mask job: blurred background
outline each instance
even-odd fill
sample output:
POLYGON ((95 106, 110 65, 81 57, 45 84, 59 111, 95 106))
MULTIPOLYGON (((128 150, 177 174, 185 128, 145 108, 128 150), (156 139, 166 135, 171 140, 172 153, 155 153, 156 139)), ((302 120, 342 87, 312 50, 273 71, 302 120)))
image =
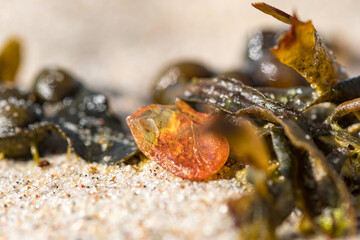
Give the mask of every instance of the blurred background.
MULTIPOLYGON (((287 26, 253 8, 250 1, 242 0, 195 0, 191 1, 177 0, 155 0, 149 1, 131 0, 109 0, 105 1, 91 0, 61 1, 37 0, 16 1, 0 0, 0 42, 2 46, 8 37, 18 37, 23 45, 23 59, 17 78, 19 84, 26 88, 30 86, 34 77, 43 67, 51 65, 61 66, 69 70, 92 88, 117 91, 126 96, 132 96, 121 100, 127 102, 121 111, 129 113, 142 104, 140 99, 146 99, 152 81, 163 67, 179 60, 197 60, 217 71, 224 71, 239 67, 244 59, 247 37, 258 28, 287 28, 287 26)), ((355 61, 348 61, 340 55, 340 60, 349 70, 350 76, 359 75, 360 70, 356 67, 360 53, 358 45, 360 38, 360 1, 352 0, 333 1, 323 0, 304 0, 300 1, 274 0, 266 2, 290 13, 296 12, 301 20, 312 20, 320 35, 338 45, 346 55, 352 57, 355 61)))

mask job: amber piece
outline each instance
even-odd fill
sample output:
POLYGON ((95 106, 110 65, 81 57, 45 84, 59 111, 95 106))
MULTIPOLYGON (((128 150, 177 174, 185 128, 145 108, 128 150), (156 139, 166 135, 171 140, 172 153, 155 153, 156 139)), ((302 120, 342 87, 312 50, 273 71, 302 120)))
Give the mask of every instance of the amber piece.
POLYGON ((197 112, 184 102, 178 99, 175 106, 151 105, 140 108, 137 112, 127 118, 127 123, 129 126, 135 141, 139 148, 148 158, 153 160, 163 168, 168 171, 180 177, 191 180, 201 180, 213 176, 225 163, 229 154, 229 145, 226 138, 213 132, 209 131, 207 127, 213 118, 211 115, 197 112))

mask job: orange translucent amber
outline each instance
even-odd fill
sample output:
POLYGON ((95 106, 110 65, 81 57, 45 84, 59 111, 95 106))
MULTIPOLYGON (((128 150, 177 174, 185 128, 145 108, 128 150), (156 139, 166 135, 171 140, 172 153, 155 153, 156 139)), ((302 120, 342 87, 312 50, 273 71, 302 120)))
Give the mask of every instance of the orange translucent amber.
POLYGON ((175 106, 151 105, 142 107, 135 113, 127 118, 127 122, 136 143, 145 156, 159 164, 161 167, 179 177, 191 180, 202 180, 212 176, 224 165, 227 160, 229 153, 229 144, 225 137, 208 130, 207 126, 213 118, 211 115, 197 112, 181 100, 178 100, 175 106))

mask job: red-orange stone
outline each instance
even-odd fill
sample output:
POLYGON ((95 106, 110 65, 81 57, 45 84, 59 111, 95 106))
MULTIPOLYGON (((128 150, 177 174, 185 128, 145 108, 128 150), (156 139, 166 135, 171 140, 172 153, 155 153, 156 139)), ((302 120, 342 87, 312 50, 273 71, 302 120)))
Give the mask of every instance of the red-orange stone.
POLYGON ((166 170, 180 177, 191 180, 200 180, 205 179, 215 174, 225 163, 229 154, 229 145, 226 138, 218 134, 208 131, 206 127, 212 119, 212 115, 197 112, 184 102, 179 99, 174 106, 151 105, 140 108, 137 112, 127 118, 127 123, 129 126, 136 143, 145 156, 154 161, 166 170))

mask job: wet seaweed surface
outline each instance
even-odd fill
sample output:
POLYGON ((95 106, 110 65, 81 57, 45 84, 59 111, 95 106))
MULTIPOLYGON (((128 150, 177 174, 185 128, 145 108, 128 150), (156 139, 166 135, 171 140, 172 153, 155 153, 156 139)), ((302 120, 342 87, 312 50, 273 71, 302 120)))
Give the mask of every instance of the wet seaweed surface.
MULTIPOLYGON (((213 120, 204 127, 208 132, 219 133, 226 137, 230 147, 229 158, 246 168, 248 181, 252 184, 252 192, 240 198, 229 201, 229 206, 238 225, 242 239, 275 239, 278 226, 292 214, 298 216, 298 232, 306 236, 320 233, 331 238, 352 235, 357 233, 359 173, 359 117, 358 113, 360 104, 359 77, 349 78, 317 32, 311 21, 304 22, 265 3, 254 3, 254 7, 291 26, 289 31, 283 32, 262 31, 255 34, 249 39, 248 49, 247 68, 219 74, 208 71, 212 76, 204 78, 201 70, 207 68, 194 63, 191 70, 181 68, 186 63, 170 66, 157 81, 154 88, 162 96, 172 93, 188 103, 198 111, 213 115, 213 120)), ((140 150, 149 158, 157 162, 165 162, 170 172, 177 174, 181 165, 182 152, 198 152, 202 150, 200 138, 194 130, 192 135, 196 144, 182 150, 183 143, 179 142, 179 148, 169 152, 164 151, 162 145, 157 140, 165 136, 161 133, 170 131, 182 136, 184 129, 177 129, 178 112, 174 111, 171 115, 154 114, 165 105, 151 105, 145 113, 139 112, 129 117, 130 127, 135 137, 142 134, 146 135, 146 129, 150 129, 154 136, 150 138, 136 139, 140 150)), ((156 97, 155 101, 160 104, 169 104, 168 98, 156 97)), ((206 172, 206 167, 198 171, 206 172)))
POLYGON ((67 147, 69 151, 74 150, 74 152, 85 160, 91 162, 98 162, 108 164, 115 164, 120 163, 137 153, 137 148, 131 136, 125 133, 119 119, 109 109, 107 97, 101 93, 88 89, 68 73, 58 68, 50 68, 42 71, 36 78, 34 82, 33 91, 29 93, 22 92, 9 83, 1 85, 1 111, 2 115, 1 128, 0 151, 4 157, 15 158, 28 157, 31 153, 35 161, 39 161, 38 145, 41 153, 45 151, 64 151, 67 147))

